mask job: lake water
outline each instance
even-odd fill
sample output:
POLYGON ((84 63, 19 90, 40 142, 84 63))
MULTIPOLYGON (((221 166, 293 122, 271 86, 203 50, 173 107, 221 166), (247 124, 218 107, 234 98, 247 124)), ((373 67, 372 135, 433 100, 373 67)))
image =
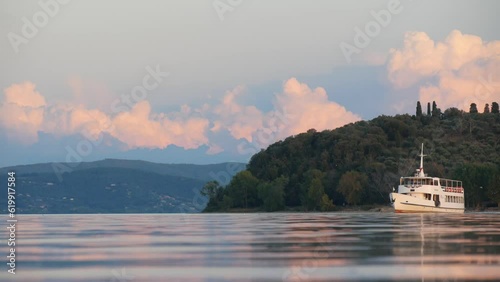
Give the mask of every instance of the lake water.
MULTIPOLYGON (((260 214, 187 214, 71 215, 18 215, 16 276, 8 273, 4 262, 0 276, 0 281, 315 281, 354 280, 398 281, 403 280, 426 281, 500 280, 500 213, 431 214, 353 213, 266 213, 260 214)), ((7 239, 6 217, 1 217, 2 225, 1 237, 7 239)), ((2 240, 2 255, 8 252, 6 240, 2 240)))

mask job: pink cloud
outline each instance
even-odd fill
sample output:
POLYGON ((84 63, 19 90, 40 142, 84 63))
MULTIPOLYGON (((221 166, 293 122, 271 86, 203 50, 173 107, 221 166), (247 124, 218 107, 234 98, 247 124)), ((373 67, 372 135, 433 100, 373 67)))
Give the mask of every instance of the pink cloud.
POLYGON ((0 123, 11 138, 28 145, 38 142, 38 132, 45 132, 59 137, 76 134, 80 134, 87 138, 94 140, 98 139, 101 134, 108 134, 124 143, 129 148, 164 148, 170 145, 175 145, 188 149, 197 148, 208 143, 208 139, 205 134, 208 128, 209 121, 203 118, 191 117, 182 118, 190 113, 189 107, 183 106, 180 113, 171 113, 176 118, 170 119, 164 113, 156 114, 152 113, 149 102, 145 101, 139 102, 128 112, 122 112, 113 117, 98 109, 88 109, 84 104, 61 104, 47 105, 43 96, 36 91, 33 83, 28 82, 21 84, 15 84, 5 90, 5 97, 0 106, 0 123))
POLYGON ((261 111, 254 106, 246 106, 240 105, 236 102, 236 98, 244 92, 244 87, 239 86, 234 89, 226 92, 221 104, 214 107, 212 112, 215 114, 216 118, 214 125, 211 129, 214 133, 222 129, 227 129, 234 138, 239 139, 243 138, 251 142, 254 134, 258 129, 262 128, 262 120, 263 116, 261 111))
POLYGON ((471 102, 481 104, 500 100, 500 76, 500 41, 484 42, 479 36, 463 34, 457 30, 453 30, 443 42, 434 42, 425 32, 410 32, 405 35, 404 47, 400 50, 392 49, 387 67, 389 80, 397 88, 405 88, 420 83, 419 98, 423 101, 436 101, 441 108, 456 107, 467 110, 471 102), (436 79, 436 84, 431 82, 436 79))
POLYGON ((111 135, 124 143, 130 148, 165 148, 170 145, 176 145, 188 149, 193 149, 208 144, 208 139, 205 134, 208 128, 208 120, 200 118, 192 118, 184 120, 171 120, 164 115, 156 115, 152 114, 150 105, 148 101, 143 101, 136 104, 130 112, 124 112, 117 115, 112 121, 113 128, 110 132, 111 135))
POLYGON ((342 106, 328 99, 325 89, 319 87, 312 90, 306 83, 300 83, 295 77, 284 82, 282 92, 276 95, 274 99, 274 110, 264 113, 253 106, 242 106, 235 102, 235 97, 242 94, 244 88, 239 87, 227 92, 221 104, 215 107, 213 113, 219 118, 214 121, 211 131, 216 132, 226 128, 236 139, 245 139, 249 142, 255 142, 259 147, 264 147, 280 139, 306 131, 312 128, 317 130, 332 129, 360 120, 359 116, 348 111, 342 106))
POLYGON ((32 144, 38 141, 38 131, 44 120, 44 107, 46 104, 44 97, 40 93, 35 90, 35 85, 30 82, 26 82, 12 85, 4 90, 5 95, 3 100, 0 104, 0 123, 9 137, 18 141, 24 144, 32 144))
POLYGON ((335 102, 329 100, 325 89, 320 87, 312 89, 304 83, 300 83, 296 78, 291 78, 284 83, 283 92, 277 95, 275 105, 276 110, 286 113, 287 117, 283 120, 284 127, 280 132, 279 136, 283 138, 290 135, 294 135, 308 130, 313 128, 319 131, 326 129, 333 129, 361 119, 358 115, 348 111, 342 106, 335 102))
POLYGON ((37 91, 35 89, 36 85, 30 82, 26 82, 18 84, 14 84, 5 89, 4 92, 5 93, 4 102, 14 104, 23 107, 36 108, 45 106, 46 104, 44 97, 37 91))
MULTIPOLYGON (((207 136, 209 129, 214 135, 225 129, 234 139, 243 139, 257 144, 262 147, 285 137, 307 131, 313 127, 317 130, 332 129, 361 119, 360 117, 347 110, 342 106, 328 99, 325 89, 320 87, 312 89, 306 84, 292 78, 284 82, 282 92, 274 96, 274 110, 264 113, 252 105, 243 105, 237 102, 238 97, 245 94, 245 88, 240 86, 226 92, 219 104, 213 105, 205 104, 199 108, 193 109, 187 105, 182 105, 179 112, 161 113, 154 113, 148 101, 137 102, 130 110, 112 115, 95 108, 90 108, 78 99, 73 103, 47 105, 43 96, 35 90, 34 84, 30 83, 14 85, 5 90, 6 94, 2 104, 1 121, 2 127, 7 129, 10 137, 21 140, 28 145, 38 141, 38 132, 44 132, 59 137, 78 134, 95 141, 103 134, 110 136, 125 144, 127 149, 140 148, 164 148, 174 145, 187 149, 194 149, 204 145, 208 146, 207 154, 217 154, 224 151, 223 147, 211 141, 207 136)), ((78 80, 74 80, 76 90, 83 88, 78 80)))

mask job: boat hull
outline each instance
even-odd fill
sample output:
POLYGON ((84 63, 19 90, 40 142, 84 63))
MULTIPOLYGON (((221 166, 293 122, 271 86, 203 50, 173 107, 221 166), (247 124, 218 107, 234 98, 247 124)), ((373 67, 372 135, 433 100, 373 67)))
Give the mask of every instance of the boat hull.
POLYGON ((440 205, 436 207, 433 201, 418 199, 414 197, 402 194, 396 193, 390 193, 390 199, 392 204, 394 208, 396 213, 421 213, 425 212, 440 213, 464 213, 464 208, 459 208, 443 206, 440 205))

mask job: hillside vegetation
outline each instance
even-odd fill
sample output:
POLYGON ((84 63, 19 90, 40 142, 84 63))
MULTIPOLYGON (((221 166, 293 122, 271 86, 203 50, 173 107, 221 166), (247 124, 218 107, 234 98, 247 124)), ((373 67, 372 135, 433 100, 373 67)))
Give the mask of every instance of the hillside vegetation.
MULTIPOLYGON (((227 163, 208 165, 176 164, 161 164, 142 161, 108 159, 101 161, 81 163, 77 165, 73 163, 48 163, 9 167, 0 169, 1 175, 7 175, 7 171, 14 171, 16 175, 16 211, 21 214, 32 213, 183 213, 199 212, 205 207, 207 200, 201 197, 199 193, 205 182, 212 179, 229 180, 234 173, 244 169, 245 164, 239 163, 227 163), (71 171, 58 175, 53 168, 72 168, 71 171)), ((0 195, 0 201, 6 202, 7 193, 0 195)), ((6 212, 7 204, 2 211, 6 212)))
POLYGON ((400 176, 411 176, 419 165, 418 155, 421 143, 424 143, 426 157, 424 161, 425 172, 431 176, 459 179, 464 182, 466 202, 466 207, 477 207, 500 203, 500 114, 498 114, 498 104, 493 103, 492 112, 478 113, 476 105, 471 105, 470 114, 452 107, 442 113, 434 102, 432 112, 429 104, 427 114, 422 114, 420 103, 418 103, 416 115, 380 116, 372 120, 356 122, 337 129, 318 132, 314 129, 273 144, 252 157, 246 169, 236 175, 228 185, 224 186, 212 181, 206 184, 201 192, 210 199, 205 211, 222 211, 242 208, 272 211, 288 209, 315 210, 330 210, 339 205, 389 204, 388 194, 398 185, 400 176))

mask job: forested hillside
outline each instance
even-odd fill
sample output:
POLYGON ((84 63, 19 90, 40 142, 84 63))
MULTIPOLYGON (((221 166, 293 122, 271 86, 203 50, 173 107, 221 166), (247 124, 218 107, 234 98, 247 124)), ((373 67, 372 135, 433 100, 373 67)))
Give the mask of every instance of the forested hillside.
POLYGON ((427 114, 423 114, 418 102, 416 115, 381 116, 369 121, 362 121, 333 130, 318 132, 312 129, 305 133, 289 137, 272 145, 253 156, 246 170, 241 172, 234 177, 229 185, 223 186, 215 182, 208 182, 201 192, 210 199, 205 211, 218 211, 242 208, 253 208, 272 211, 290 208, 309 210, 330 210, 336 205, 384 204, 389 202, 388 193, 398 185, 399 177, 412 175, 419 164, 418 156, 421 143, 424 143, 426 157, 423 163, 427 174, 434 176, 463 180, 466 193, 466 206, 477 207, 500 202, 500 116, 497 103, 493 103, 492 109, 478 114, 476 104, 471 105, 470 114, 452 107, 443 112, 434 104, 432 111, 428 108, 427 114))
MULTIPOLYGON (((199 193, 205 182, 212 179, 227 180, 235 173, 244 169, 245 163, 227 163, 204 165, 182 164, 162 164, 143 161, 109 159, 100 161, 79 163, 48 163, 0 168, 0 175, 6 176, 9 171, 15 172, 16 180, 16 211, 21 214, 32 213, 181 213, 201 212, 207 201, 199 193), (60 174, 57 173, 60 168, 70 170, 60 174)), ((0 195, 0 201, 7 202, 7 193, 0 195)), ((7 204, 0 211, 6 212, 7 204)))

